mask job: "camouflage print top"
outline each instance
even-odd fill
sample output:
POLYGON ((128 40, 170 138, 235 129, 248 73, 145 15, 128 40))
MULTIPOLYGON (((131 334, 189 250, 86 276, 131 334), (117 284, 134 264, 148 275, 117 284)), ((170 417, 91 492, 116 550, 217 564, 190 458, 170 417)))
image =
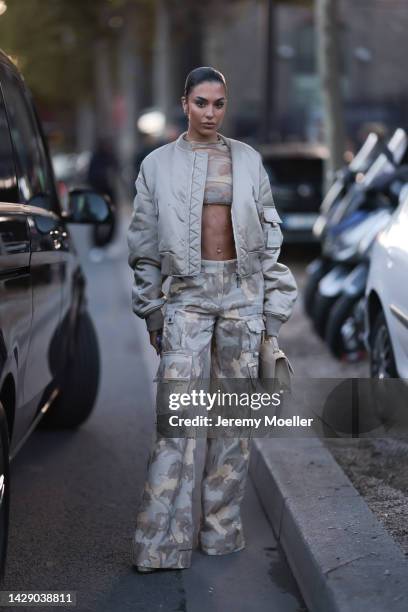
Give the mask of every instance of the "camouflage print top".
POLYGON ((208 160, 207 173, 204 194, 204 204, 220 204, 231 205, 232 201, 232 166, 231 153, 228 145, 220 139, 214 143, 203 143, 194 141, 190 141, 193 150, 200 150, 208 153, 208 160))

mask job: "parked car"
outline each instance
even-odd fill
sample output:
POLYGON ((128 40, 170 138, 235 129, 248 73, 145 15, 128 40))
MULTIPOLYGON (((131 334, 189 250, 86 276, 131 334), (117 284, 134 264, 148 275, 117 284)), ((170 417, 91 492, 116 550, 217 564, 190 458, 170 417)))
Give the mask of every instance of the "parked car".
POLYGON ((365 310, 366 326, 365 341, 369 352, 371 376, 375 378, 397 378, 408 379, 408 294, 407 289, 408 267, 408 186, 403 187, 400 197, 400 203, 387 227, 381 231, 376 240, 372 252, 366 290, 366 306, 365 310))
POLYGON ((298 142, 261 145, 257 147, 262 156, 264 165, 269 177, 276 205, 282 220, 282 229, 286 243, 316 243, 317 239, 313 234, 312 230, 319 213, 320 206, 323 199, 323 191, 324 161, 328 156, 328 148, 322 145, 298 142))
POLYGON ((63 211, 58 196, 48 150, 30 93, 15 66, 0 51, 0 562, 3 575, 6 561, 10 486, 9 463, 39 423, 49 427, 78 427, 91 412, 97 394, 99 374, 99 350, 95 330, 87 308, 85 281, 68 227, 69 223, 106 223, 111 217, 111 210, 104 197, 89 190, 72 190, 69 194, 67 210, 63 211))

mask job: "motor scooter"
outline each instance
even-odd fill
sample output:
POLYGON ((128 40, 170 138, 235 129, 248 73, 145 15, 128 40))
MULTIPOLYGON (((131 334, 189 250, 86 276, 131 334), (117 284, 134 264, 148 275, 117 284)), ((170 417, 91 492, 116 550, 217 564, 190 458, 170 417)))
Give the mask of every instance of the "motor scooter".
POLYGON ((365 357, 364 336, 364 294, 368 273, 370 252, 376 236, 388 223, 392 215, 392 207, 384 207, 370 212, 366 211, 357 211, 339 225, 339 232, 333 252, 333 256, 337 258, 336 264, 328 274, 320 281, 316 303, 315 320, 332 354, 337 358, 349 361, 357 361, 365 357))
POLYGON ((336 207, 326 226, 322 249, 322 258, 330 268, 319 280, 313 304, 313 320, 314 328, 320 336, 325 338, 332 352, 336 357, 354 360, 361 358, 364 353, 363 332, 363 298, 368 271, 369 253, 376 235, 388 222, 392 212, 398 204, 398 198, 401 188, 408 180, 407 152, 408 138, 404 130, 397 130, 389 144, 392 157, 387 153, 381 153, 371 166, 361 182, 354 185, 336 207))
MULTIPOLYGON (((329 218, 335 209, 337 204, 341 201, 354 183, 361 181, 367 171, 379 154, 380 150, 384 147, 383 141, 374 133, 370 133, 361 147, 352 160, 349 165, 343 167, 337 172, 334 181, 323 200, 320 209, 320 213, 313 227, 313 233, 318 240, 322 242, 329 218)), ((307 280, 303 292, 303 303, 306 314, 311 318, 313 311, 313 305, 316 292, 319 281, 333 266, 333 262, 320 256, 311 262, 307 267, 307 280)))

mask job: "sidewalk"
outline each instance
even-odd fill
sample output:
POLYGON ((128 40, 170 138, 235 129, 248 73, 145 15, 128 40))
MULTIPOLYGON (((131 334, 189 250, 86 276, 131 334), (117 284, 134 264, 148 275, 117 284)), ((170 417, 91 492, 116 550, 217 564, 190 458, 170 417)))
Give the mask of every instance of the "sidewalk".
POLYGON ((378 521, 320 439, 293 439, 277 438, 259 438, 254 441, 250 470, 250 474, 265 511, 270 520, 277 539, 283 549, 310 612, 360 612, 365 609, 371 612, 405 612, 408 608, 408 561, 401 550, 378 521))

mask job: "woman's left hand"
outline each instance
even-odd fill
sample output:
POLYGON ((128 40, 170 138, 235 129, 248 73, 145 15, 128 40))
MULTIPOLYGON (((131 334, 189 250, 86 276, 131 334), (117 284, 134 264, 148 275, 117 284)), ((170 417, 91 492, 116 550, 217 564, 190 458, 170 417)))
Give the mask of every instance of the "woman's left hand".
POLYGON ((161 355, 162 345, 162 330, 154 330, 156 331, 151 331, 149 332, 150 338, 150 344, 155 348, 157 355, 161 355))
POLYGON ((264 340, 264 342, 270 342, 274 344, 274 346, 275 350, 279 350, 279 346, 277 337, 275 336, 269 336, 265 335, 264 340))

